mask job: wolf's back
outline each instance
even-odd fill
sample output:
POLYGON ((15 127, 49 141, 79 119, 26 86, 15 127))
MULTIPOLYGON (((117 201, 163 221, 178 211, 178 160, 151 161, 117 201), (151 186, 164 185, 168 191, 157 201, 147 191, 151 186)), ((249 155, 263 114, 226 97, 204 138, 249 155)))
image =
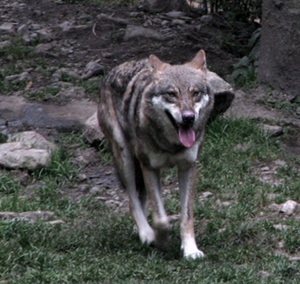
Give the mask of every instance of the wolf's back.
POLYGON ((128 86, 128 85, 134 76, 144 69, 150 69, 148 58, 143 60, 137 61, 132 61, 126 62, 116 67, 110 71, 103 81, 101 85, 101 91, 100 96, 104 95, 102 93, 103 89, 108 87, 112 89, 116 94, 115 95, 123 96, 128 86))

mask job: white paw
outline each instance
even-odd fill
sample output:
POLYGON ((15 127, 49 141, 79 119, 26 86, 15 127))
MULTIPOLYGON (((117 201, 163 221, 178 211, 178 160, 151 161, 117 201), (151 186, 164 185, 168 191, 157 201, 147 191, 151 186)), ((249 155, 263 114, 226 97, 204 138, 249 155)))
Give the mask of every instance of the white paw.
POLYGON ((184 252, 184 258, 188 260, 193 260, 201 258, 204 258, 205 254, 200 250, 197 249, 197 251, 189 252, 184 252))
POLYGON ((183 250, 184 258, 188 259, 192 259, 192 260, 200 258, 202 258, 205 256, 203 252, 197 248, 197 246, 194 238, 190 238, 185 240, 184 240, 181 247, 183 250))
POLYGON ((142 244, 146 244, 149 245, 155 242, 155 234, 154 230, 150 227, 146 229, 141 229, 139 232, 139 236, 142 243, 142 244))

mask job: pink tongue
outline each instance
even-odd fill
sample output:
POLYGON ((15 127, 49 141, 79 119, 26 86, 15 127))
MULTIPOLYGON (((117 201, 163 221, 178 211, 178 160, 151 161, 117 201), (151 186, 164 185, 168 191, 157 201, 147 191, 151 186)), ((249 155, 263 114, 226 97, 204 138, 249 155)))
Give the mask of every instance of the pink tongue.
POLYGON ((193 129, 191 128, 186 128, 180 127, 178 133, 180 142, 187 148, 188 148, 194 145, 195 141, 195 133, 193 129))

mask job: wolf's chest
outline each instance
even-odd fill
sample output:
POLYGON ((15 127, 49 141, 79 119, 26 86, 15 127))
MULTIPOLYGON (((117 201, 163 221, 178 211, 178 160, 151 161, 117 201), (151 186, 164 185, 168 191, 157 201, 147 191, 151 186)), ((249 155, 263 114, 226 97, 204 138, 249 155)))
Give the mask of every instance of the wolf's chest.
POLYGON ((190 164, 195 162, 197 160, 198 152, 200 141, 197 141, 191 148, 185 149, 175 154, 173 154, 165 152, 159 152, 153 151, 149 149, 143 149, 143 160, 147 159, 147 163, 151 168, 155 169, 159 169, 163 168, 176 166, 180 168, 184 168, 190 166, 190 164))

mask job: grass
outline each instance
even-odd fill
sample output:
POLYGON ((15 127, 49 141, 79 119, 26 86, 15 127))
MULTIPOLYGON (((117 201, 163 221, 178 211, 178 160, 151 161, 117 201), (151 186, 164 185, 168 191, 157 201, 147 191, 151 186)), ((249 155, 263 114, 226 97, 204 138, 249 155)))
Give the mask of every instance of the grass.
MULTIPOLYGON (((254 169, 258 163, 266 164, 282 157, 279 141, 270 138, 256 127, 252 121, 243 120, 218 119, 208 127, 205 144, 200 156, 198 167, 198 181, 195 210, 197 242, 206 255, 205 260, 187 261, 183 259, 180 250, 179 222, 174 222, 169 250, 164 252, 141 245, 136 234, 132 231, 133 222, 127 212, 117 214, 104 204, 91 197, 85 197, 75 203, 65 195, 65 189, 76 187, 77 175, 81 172, 68 153, 70 149, 87 147, 82 139, 66 134, 60 137, 61 150, 57 152, 49 168, 29 173, 32 185, 31 194, 25 195, 26 190, 13 173, 2 170, 0 178, 0 210, 21 212, 35 210, 48 210, 54 212, 57 217, 64 220, 65 224, 51 225, 40 221, 32 224, 24 221, 0 221, 0 283, 245 283, 300 283, 300 262, 290 260, 283 253, 300 256, 299 232, 300 222, 298 218, 276 215, 267 208, 273 202, 268 199, 268 194, 275 193, 279 202, 289 199, 299 200, 299 174, 295 168, 300 162, 296 160, 289 161, 287 166, 279 169, 277 175, 286 182, 276 187, 261 183, 254 174, 254 169), (209 191, 214 194, 205 201, 198 199, 203 191, 209 191), (272 226, 279 223, 287 226, 286 230, 277 230, 272 226), (238 144, 248 144, 247 150, 239 150, 238 144), (227 207, 219 204, 226 201, 231 203, 227 207)), ((178 193, 175 189, 166 199, 167 212, 174 215, 179 212, 178 193)), ((169 178, 176 173, 172 169, 164 177, 169 178)))

